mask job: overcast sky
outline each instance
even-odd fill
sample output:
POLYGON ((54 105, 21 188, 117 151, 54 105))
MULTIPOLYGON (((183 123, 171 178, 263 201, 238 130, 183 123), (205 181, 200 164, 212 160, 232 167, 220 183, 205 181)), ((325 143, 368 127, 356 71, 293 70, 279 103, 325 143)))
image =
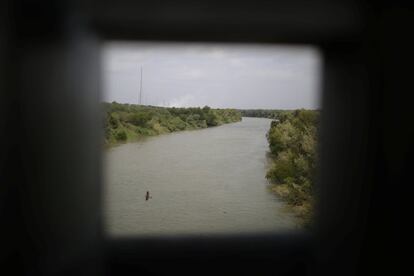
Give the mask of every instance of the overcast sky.
POLYGON ((143 67, 143 89, 142 104, 149 105, 186 107, 207 105, 216 108, 264 108, 271 109, 320 108, 320 76, 321 58, 319 52, 315 48, 309 47, 276 46, 228 44, 164 43, 112 43, 104 44, 103 53, 103 100, 109 102, 115 101, 122 103, 138 103, 140 84, 140 68, 143 67))

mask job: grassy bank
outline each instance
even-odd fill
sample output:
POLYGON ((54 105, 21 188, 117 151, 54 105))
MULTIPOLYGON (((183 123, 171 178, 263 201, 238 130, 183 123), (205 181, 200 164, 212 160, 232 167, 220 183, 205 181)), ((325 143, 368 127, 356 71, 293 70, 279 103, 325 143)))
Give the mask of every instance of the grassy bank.
POLYGON ((312 221, 314 210, 314 186, 317 160, 317 153, 316 149, 317 139, 317 130, 319 111, 301 109, 289 112, 281 113, 276 120, 272 122, 270 129, 267 135, 271 154, 271 164, 266 176, 272 185, 272 190, 290 205, 295 213, 300 219, 305 226, 310 226, 312 221))
POLYGON ((142 137, 152 136, 167 133, 184 130, 200 129, 228 123, 236 122, 241 120, 241 113, 233 109, 212 109, 206 105, 204 108, 169 108, 116 103, 116 102, 110 103, 103 103, 105 114, 105 118, 104 122, 105 128, 105 144, 108 146, 120 143, 137 140, 142 137))

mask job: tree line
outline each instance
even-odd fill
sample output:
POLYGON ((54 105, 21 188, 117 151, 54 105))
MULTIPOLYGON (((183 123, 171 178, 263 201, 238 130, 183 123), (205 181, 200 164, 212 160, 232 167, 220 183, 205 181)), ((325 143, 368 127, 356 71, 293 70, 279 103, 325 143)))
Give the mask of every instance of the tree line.
POLYGON ((105 115, 104 117, 105 143, 107 145, 133 140, 143 137, 184 130, 198 129, 221 125, 227 123, 236 122, 241 120, 241 113, 234 109, 213 109, 207 106, 200 108, 176 108, 174 107, 170 108, 129 104, 122 104, 115 102, 110 103, 103 103, 105 115))
POLYGON ((319 111, 302 109, 279 114, 276 120, 272 121, 271 126, 267 134, 270 150, 272 163, 267 172, 266 178, 272 183, 272 190, 288 203, 306 226, 310 225, 312 221, 314 208, 314 187, 317 162, 317 130, 319 118, 319 111))
POLYGON ((265 118, 276 119, 283 114, 292 112, 289 110, 282 110, 262 109, 241 109, 238 111, 240 111, 243 117, 256 117, 265 118))

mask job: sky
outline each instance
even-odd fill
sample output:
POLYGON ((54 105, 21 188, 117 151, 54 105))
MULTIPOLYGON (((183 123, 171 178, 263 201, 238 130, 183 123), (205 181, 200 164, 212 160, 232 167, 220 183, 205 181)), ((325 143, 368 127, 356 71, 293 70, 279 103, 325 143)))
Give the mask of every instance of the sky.
POLYGON ((142 94, 142 104, 147 105, 185 107, 202 107, 206 105, 215 108, 266 109, 287 109, 306 108, 313 109, 320 108, 321 56, 316 48, 309 46, 286 46, 251 44, 171 43, 164 43, 142 42, 138 43, 124 42, 109 42, 104 45, 102 50, 103 86, 103 101, 135 104, 139 102, 140 81, 141 67, 143 71, 142 94))

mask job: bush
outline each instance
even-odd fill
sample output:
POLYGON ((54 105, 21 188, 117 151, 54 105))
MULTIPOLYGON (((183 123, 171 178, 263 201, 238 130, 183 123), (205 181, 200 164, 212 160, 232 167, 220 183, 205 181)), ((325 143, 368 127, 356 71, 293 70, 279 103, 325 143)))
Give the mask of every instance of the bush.
POLYGON ((104 103, 103 106, 105 110, 106 117, 104 122, 105 128, 105 140, 107 144, 118 141, 125 141, 132 138, 137 138, 141 136, 147 136, 189 129, 204 128, 221 124, 223 122, 235 122, 241 120, 241 112, 231 109, 212 109, 207 106, 203 108, 167 108, 148 106, 121 104, 114 102, 112 103, 104 103))
POLYGON ((310 110, 296 110, 289 113, 281 113, 278 120, 272 122, 267 137, 272 155, 273 163, 266 176, 273 184, 283 186, 283 189, 275 189, 284 192, 278 194, 290 204, 294 206, 300 206, 301 218, 308 223, 312 214, 313 192, 313 187, 315 180, 315 175, 317 158, 316 153, 316 138, 318 118, 318 112, 310 110))
POLYGON ((125 131, 126 130, 119 130, 121 131, 117 131, 115 135, 116 140, 119 141, 126 141, 127 139, 127 135, 125 131))

